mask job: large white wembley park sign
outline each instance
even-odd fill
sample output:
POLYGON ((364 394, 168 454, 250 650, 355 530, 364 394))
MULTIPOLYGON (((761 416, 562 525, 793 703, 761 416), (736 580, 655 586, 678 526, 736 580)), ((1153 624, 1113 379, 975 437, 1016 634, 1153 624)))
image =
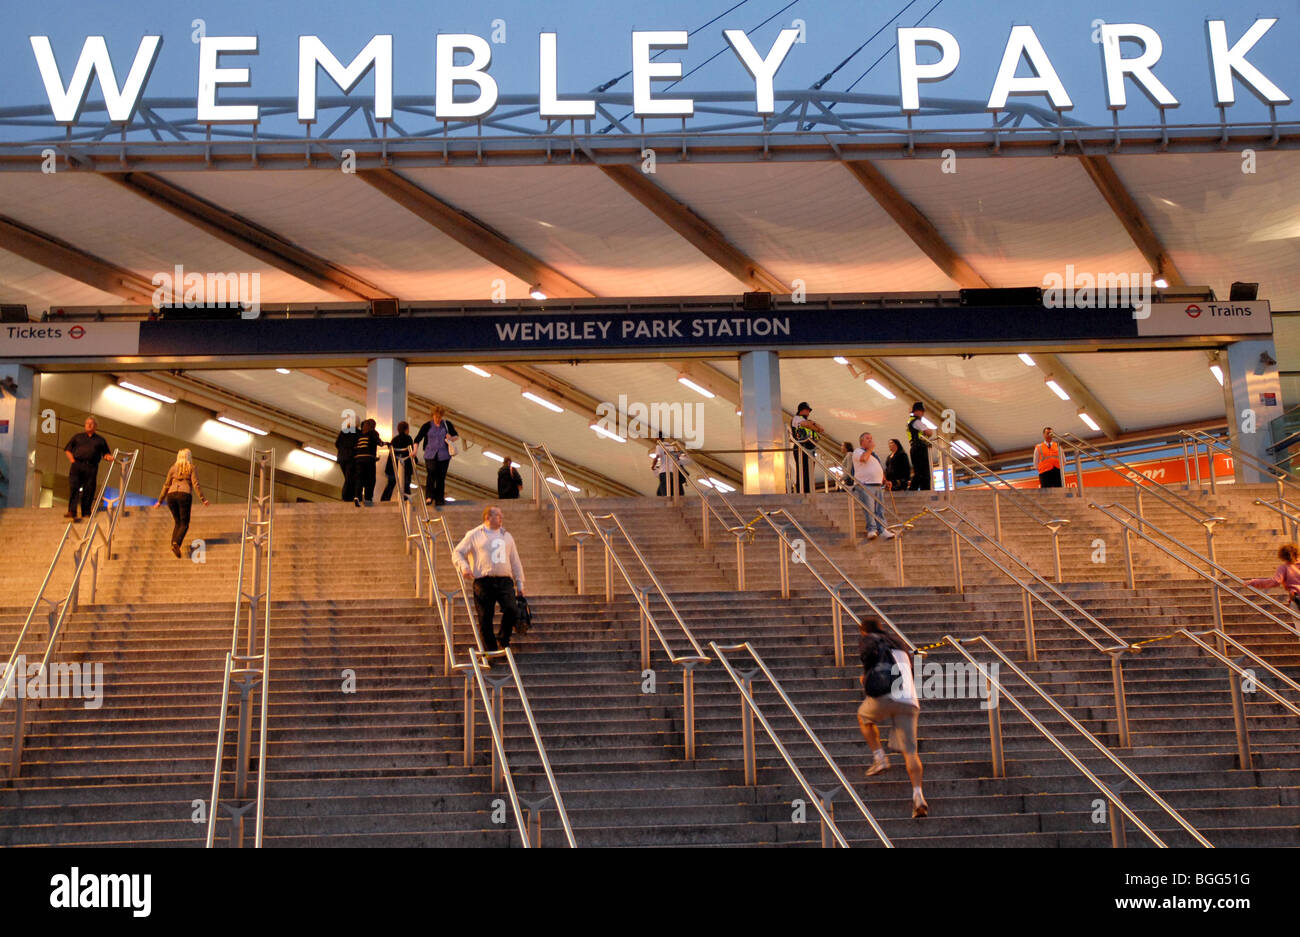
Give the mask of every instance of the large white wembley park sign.
MULTIPOLYGON (((143 96, 162 43, 162 36, 143 36, 124 81, 119 85, 104 36, 87 36, 71 73, 59 66, 48 36, 31 36, 31 46, 53 115, 60 124, 77 123, 93 78, 98 81, 111 122, 129 123, 143 96)), ((497 104, 500 89, 490 73, 492 54, 490 42, 475 34, 438 34, 434 40, 435 116, 441 120, 471 120, 488 116, 497 104)), ((391 120, 393 100, 393 36, 374 35, 346 65, 315 35, 299 36, 298 117, 304 124, 316 121, 318 72, 322 71, 347 93, 370 73, 374 75, 374 116, 381 121, 391 120)), ((1164 47, 1158 31, 1144 24, 1101 24, 1098 38, 1107 104, 1114 112, 1126 108, 1129 81, 1161 109, 1176 107, 1179 101, 1155 73, 1164 47)), ((200 123, 258 123, 260 116, 257 104, 218 104, 218 90, 252 87, 257 36, 204 36, 199 40, 196 115, 200 123), (244 65, 230 64, 236 55, 244 65)), ((1267 105, 1289 105, 1292 98, 1249 60, 1249 54, 1279 20, 1258 17, 1242 35, 1230 37, 1224 20, 1206 20, 1208 81, 1216 107, 1233 106, 1237 81, 1267 105)), ((1011 95, 1044 95, 1057 112, 1072 109, 1073 102, 1032 25, 1012 26, 987 100, 990 111, 1003 109, 1011 95), (1033 75, 1016 77, 1020 62, 1025 61, 1033 75)), ((641 118, 688 117, 694 115, 694 102, 687 96, 661 97, 652 93, 653 82, 682 78, 682 62, 660 59, 658 53, 688 47, 686 30, 631 32, 634 115, 641 118)), ((937 27, 897 28, 897 68, 901 112, 920 111, 920 83, 941 82, 954 74, 960 62, 960 43, 952 33, 937 27)), ((795 45, 800 31, 783 28, 765 54, 756 48, 743 30, 724 29, 724 39, 754 83, 757 114, 774 114, 774 79, 795 45)), ((575 95, 559 96, 560 37, 552 31, 540 33, 540 65, 537 90, 539 116, 546 121, 595 117, 596 101, 575 95)))

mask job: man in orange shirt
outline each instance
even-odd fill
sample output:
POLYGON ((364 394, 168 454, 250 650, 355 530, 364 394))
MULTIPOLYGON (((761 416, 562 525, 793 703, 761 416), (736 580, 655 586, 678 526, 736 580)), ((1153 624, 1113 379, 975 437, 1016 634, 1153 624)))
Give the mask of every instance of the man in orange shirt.
POLYGON ((1044 427, 1043 432, 1043 442, 1035 446, 1033 456, 1035 467, 1039 475, 1041 488, 1058 488, 1063 487, 1061 468, 1061 455, 1059 445, 1054 442, 1052 427, 1044 427))

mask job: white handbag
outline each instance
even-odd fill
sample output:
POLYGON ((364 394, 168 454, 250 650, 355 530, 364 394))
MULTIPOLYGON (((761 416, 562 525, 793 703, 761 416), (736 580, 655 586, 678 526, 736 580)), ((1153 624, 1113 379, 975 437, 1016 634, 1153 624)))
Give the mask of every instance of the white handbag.
POLYGON ((448 436, 445 441, 447 448, 448 454, 453 457, 459 454, 460 450, 460 440, 458 436, 448 436))

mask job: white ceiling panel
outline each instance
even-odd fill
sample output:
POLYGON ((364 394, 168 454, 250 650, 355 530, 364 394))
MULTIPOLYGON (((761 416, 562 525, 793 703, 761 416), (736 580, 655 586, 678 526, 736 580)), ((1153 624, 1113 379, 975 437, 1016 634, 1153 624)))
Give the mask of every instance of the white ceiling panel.
POLYGON ((1077 272, 1145 272, 1151 269, 1077 160, 1033 158, 995 159, 958 158, 955 173, 942 173, 939 160, 880 160, 876 166, 932 222, 947 242, 993 287, 1040 286, 1046 273, 1065 275, 1066 264, 1073 264, 1077 272))
POLYGON ((1186 351, 1066 354, 1059 357, 1113 415, 1125 432, 1225 416, 1225 405, 1222 387, 1209 370, 1209 362, 1204 350, 1186 351))
POLYGON ((430 192, 499 231, 509 239, 597 295, 605 296, 719 295, 740 293, 745 287, 698 251, 596 168, 572 166, 533 167, 429 168, 402 170, 404 174, 430 192))
POLYGON ((1255 155, 1254 173, 1242 172, 1247 164, 1241 152, 1111 157, 1117 173, 1141 208, 1189 285, 1209 285, 1222 300, 1228 297, 1230 284, 1235 280, 1260 283, 1260 296, 1281 311, 1300 311, 1300 172, 1300 152, 1271 152, 1261 149, 1255 155))
POLYGON ((807 293, 953 290, 956 286, 902 231, 844 166, 837 163, 751 163, 735 165, 663 165, 656 174, 656 182, 722 231, 731 242, 787 284, 803 279, 807 293))
POLYGON ((305 171, 280 172, 170 173, 162 175, 168 181, 272 231, 288 241, 376 285, 403 300, 486 300, 492 298, 494 279, 504 279, 507 299, 526 299, 529 285, 485 260, 349 173, 305 171))
MULTIPOLYGON (((263 263, 96 174, 61 173, 42 177, 41 184, 33 184, 27 173, 4 173, 0 175, 0 204, 5 214, 26 225, 64 241, 81 250, 132 271, 149 281, 158 272, 171 272, 178 263, 188 272, 259 273, 261 303, 302 302, 335 302, 338 298, 263 263)), ((58 296, 50 299, 69 306, 73 302, 58 296)))

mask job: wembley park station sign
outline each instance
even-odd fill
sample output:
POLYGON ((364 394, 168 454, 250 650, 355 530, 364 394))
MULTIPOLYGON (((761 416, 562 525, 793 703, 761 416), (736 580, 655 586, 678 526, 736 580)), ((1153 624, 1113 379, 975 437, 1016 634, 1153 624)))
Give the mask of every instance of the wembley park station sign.
MULTIPOLYGON (((58 62, 48 35, 29 38, 55 121, 76 125, 93 79, 98 82, 110 122, 129 124, 148 84, 164 38, 154 35, 141 38, 125 80, 119 85, 105 37, 87 36, 70 75, 58 62)), ((308 125, 316 120, 318 76, 321 71, 346 94, 373 73, 375 119, 390 121, 393 107, 393 35, 374 35, 346 65, 315 34, 298 37, 297 119, 308 125)), ((448 33, 434 38, 434 106, 437 119, 462 121, 487 117, 496 106, 501 92, 491 73, 492 44, 476 34, 448 33)), ((1155 73, 1164 45, 1156 29, 1137 23, 1096 23, 1091 38, 1101 48, 1101 65, 1108 108, 1125 109, 1129 82, 1161 108, 1177 107, 1180 101, 1155 73)), ((253 88, 258 36, 198 36, 197 120, 202 123, 258 123, 259 106, 251 103, 218 103, 219 90, 253 88)), ((1290 104, 1292 99, 1247 58, 1279 20, 1258 17, 1242 35, 1230 37, 1224 20, 1205 21, 1210 86, 1216 107, 1233 106, 1237 81, 1269 106, 1290 104)), ((989 110, 1003 110, 1010 96, 1044 96, 1057 111, 1071 110, 1073 102, 1032 25, 1011 26, 988 99, 989 110), (1016 76, 1023 61, 1032 75, 1016 76)), ((689 46, 686 30, 634 31, 630 35, 634 115, 639 118, 682 118, 694 115, 691 97, 655 95, 653 82, 681 79, 683 63, 662 58, 664 52, 689 46)), ((901 112, 920 111, 920 84, 944 81, 957 72, 961 58, 958 38, 940 27, 897 28, 896 45, 901 112)), ((757 114, 775 114, 774 80, 801 35, 797 28, 782 29, 765 53, 756 48, 743 29, 723 30, 726 43, 754 83, 757 114)), ((562 98, 559 89, 559 35, 543 31, 539 37, 538 115, 544 121, 594 118, 596 101, 571 93, 562 98)))

